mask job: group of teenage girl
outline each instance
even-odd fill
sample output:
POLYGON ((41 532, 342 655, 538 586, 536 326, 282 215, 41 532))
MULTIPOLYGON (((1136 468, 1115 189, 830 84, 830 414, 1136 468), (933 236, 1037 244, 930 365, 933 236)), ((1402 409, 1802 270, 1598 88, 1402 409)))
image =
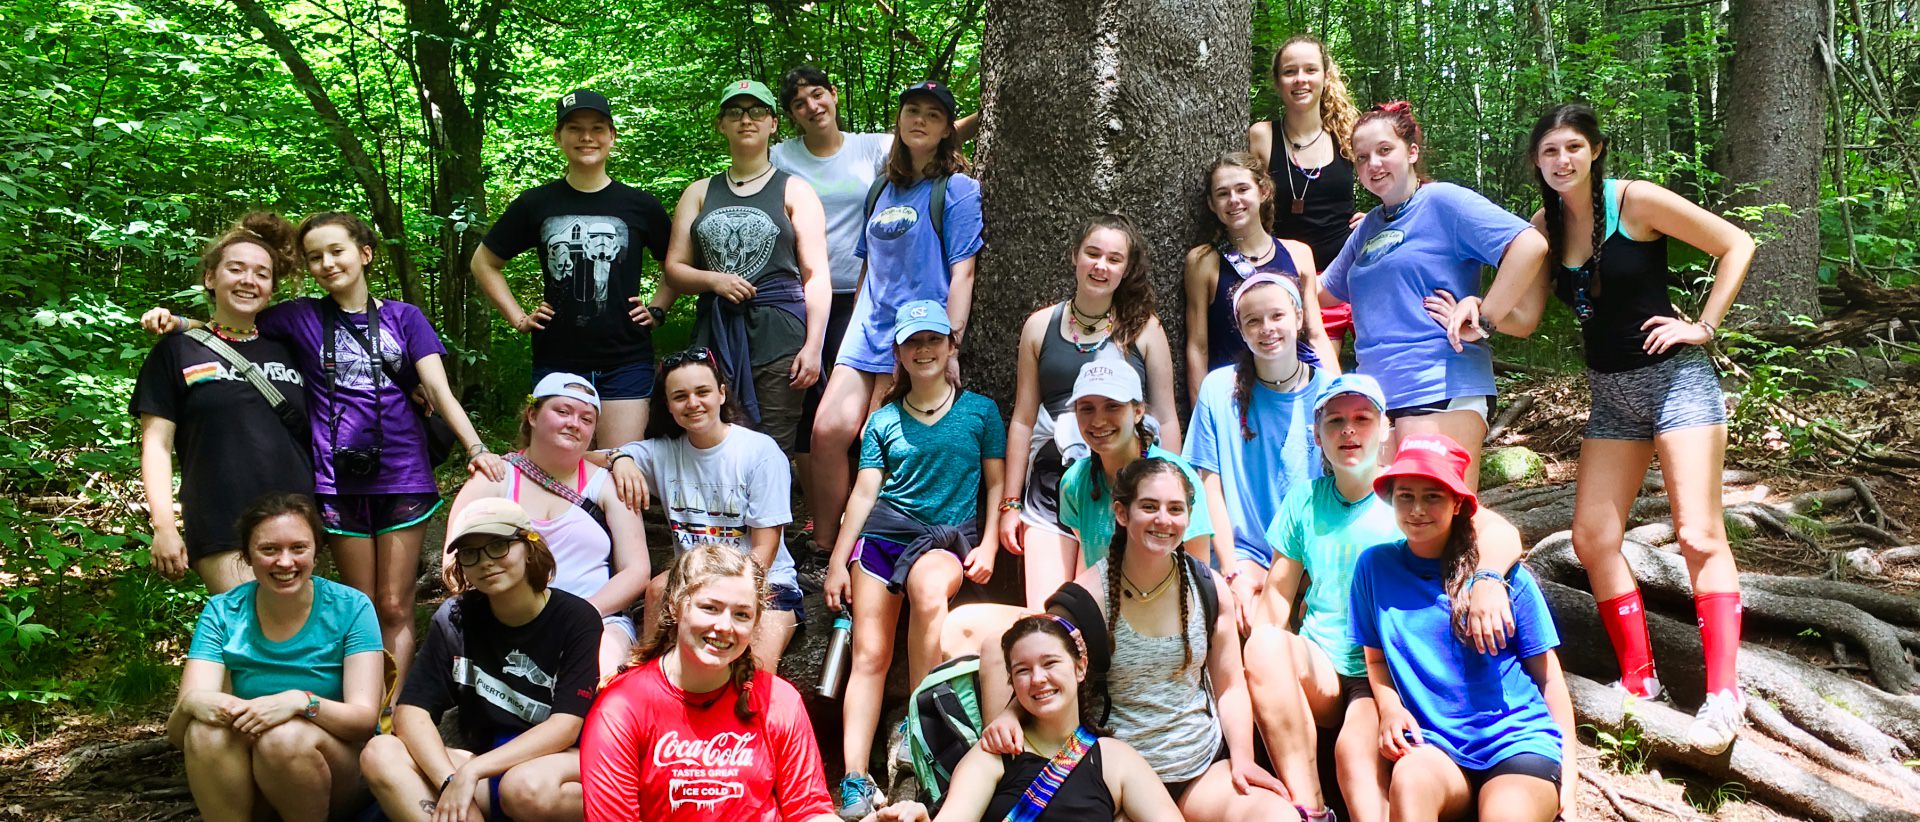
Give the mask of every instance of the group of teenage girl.
POLYGON ((379 237, 354 214, 249 215, 207 247, 200 272, 212 315, 192 320, 155 308, 142 324, 162 334, 135 388, 155 570, 174 579, 193 569, 209 589, 168 728, 203 816, 338 817, 366 796, 390 819, 933 819, 934 809, 886 803, 869 772, 902 610, 910 682, 954 655, 979 653, 982 730, 945 791, 937 819, 1330 819, 1336 798, 1353 819, 1548 819, 1573 813, 1573 719, 1552 620, 1513 526, 1477 503, 1479 453, 1496 395, 1488 335, 1532 333, 1553 295, 1579 319, 1593 399, 1581 454, 1574 535, 1629 694, 1659 697, 1639 593, 1619 547, 1632 501, 1657 453, 1696 595, 1708 691, 1690 740, 1707 753, 1732 744, 1745 709, 1734 674, 1741 606, 1718 499, 1726 433, 1723 400, 1705 347, 1734 302, 1754 247, 1745 233, 1655 183, 1606 177, 1607 141, 1587 106, 1558 105, 1538 121, 1528 145, 1543 203, 1530 222, 1423 172, 1424 134, 1405 102, 1358 111, 1324 45, 1305 35, 1286 42, 1271 66, 1283 110, 1204 171, 1216 237, 1185 256, 1187 420, 1175 405, 1174 344, 1158 317, 1144 236, 1123 214, 1096 215, 1065 250, 1073 279, 1020 330, 1011 416, 960 380, 983 217, 961 146, 974 127, 938 81, 904 90, 891 134, 842 133, 835 85, 817 68, 794 69, 775 92, 750 79, 722 87, 713 114, 731 163, 683 192, 671 220, 655 197, 606 175, 618 131, 607 98, 584 88, 559 99, 553 135, 567 174, 513 199, 473 256, 475 278, 512 328, 532 334, 534 383, 511 454, 492 453, 447 384, 443 345, 419 308, 368 292, 379 237), (788 544, 796 475, 827 565, 823 599, 854 624, 835 792, 798 691, 774 673, 790 639, 809 622, 788 544), (426 521, 443 505, 432 471, 455 454, 472 474, 452 501, 440 572, 449 595, 417 638, 413 602, 426 521), (1691 320, 1669 301, 1669 236, 1719 259, 1710 294, 1691 320), (1021 558, 1024 602, 950 607, 962 585, 989 581, 1004 551, 1021 558), (650 335, 682 296, 695 297, 694 346, 655 361, 650 335), (542 299, 528 311, 508 288, 501 267, 528 249, 540 258, 542 299), (652 569, 641 517, 658 506, 673 540, 670 569, 652 569), (324 294, 273 302, 275 289, 304 269, 324 294), (660 262, 659 288, 641 295, 641 249, 660 262), (1331 736, 1336 784, 1322 784, 1321 736, 1331 736), (330 550, 340 583, 313 575, 320 549, 330 550), (172 497, 174 454, 180 459, 183 530, 172 497), (1381 204, 1356 213, 1355 182, 1381 204), (800 136, 774 144, 782 115, 800 136))

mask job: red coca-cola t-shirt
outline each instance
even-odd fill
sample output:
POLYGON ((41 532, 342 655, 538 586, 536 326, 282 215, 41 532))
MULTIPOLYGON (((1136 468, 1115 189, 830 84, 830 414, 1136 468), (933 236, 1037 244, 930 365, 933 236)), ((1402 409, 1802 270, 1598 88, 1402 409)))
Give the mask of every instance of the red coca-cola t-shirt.
POLYGON ((750 722, 742 722, 733 710, 739 694, 731 685, 710 693, 688 693, 668 682, 657 659, 618 676, 604 688, 587 717, 580 747, 585 814, 588 820, 727 820, 731 822, 788 822, 833 813, 818 748, 801 697, 788 682, 764 671, 755 673, 752 698, 761 708, 750 722))

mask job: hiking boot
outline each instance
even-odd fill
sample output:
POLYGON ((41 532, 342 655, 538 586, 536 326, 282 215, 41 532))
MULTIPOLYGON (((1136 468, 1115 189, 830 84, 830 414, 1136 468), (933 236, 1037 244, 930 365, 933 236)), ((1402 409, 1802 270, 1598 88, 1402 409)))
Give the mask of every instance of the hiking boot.
POLYGON ((911 772, 913 768, 913 759, 909 729, 907 722, 903 720, 897 729, 898 739, 892 750, 892 762, 894 770, 900 772, 911 772))
POLYGON ((1740 727, 1745 724, 1745 699, 1738 689, 1708 693, 1688 730, 1688 743, 1698 751, 1711 755, 1717 755, 1725 751, 1732 743, 1740 727))
POLYGON ((844 820, 855 822, 875 812, 883 803, 883 796, 872 780, 864 774, 849 773, 842 780, 839 787, 839 796, 836 806, 837 813, 844 820))

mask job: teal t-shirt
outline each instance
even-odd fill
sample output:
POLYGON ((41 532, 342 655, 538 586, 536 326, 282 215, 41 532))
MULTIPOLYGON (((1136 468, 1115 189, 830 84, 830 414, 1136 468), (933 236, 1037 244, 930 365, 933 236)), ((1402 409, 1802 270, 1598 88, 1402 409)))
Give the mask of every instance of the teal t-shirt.
MULTIPOLYGON (((1113 498, 1102 471, 1096 469, 1094 458, 1082 458, 1069 466, 1062 477, 1059 494, 1059 517, 1061 524, 1072 530, 1078 537, 1084 564, 1088 567, 1106 557, 1117 523, 1112 509, 1113 498)), ((1214 535, 1204 488, 1198 474, 1184 458, 1157 445, 1149 446, 1147 457, 1165 459, 1178 467, 1193 486, 1195 493, 1184 540, 1214 535)))
POLYGON ((245 699, 291 690, 304 690, 331 701, 343 699, 343 659, 357 653, 382 651, 381 633, 369 597, 353 588, 315 576, 313 603, 307 620, 293 636, 282 642, 272 642, 260 634, 255 605, 258 583, 251 580, 209 600, 201 612, 187 657, 222 664, 229 673, 233 695, 245 699))
POLYGON ((980 507, 983 459, 1005 459, 1005 427, 995 402, 981 395, 962 390, 947 413, 929 427, 904 411, 899 402, 889 403, 876 410, 868 420, 862 436, 859 468, 882 468, 886 478, 878 496, 927 526, 958 525, 976 516, 980 507))
POLYGON ((1303 615, 1299 634, 1325 651, 1341 676, 1365 677, 1366 671, 1363 648, 1352 641, 1349 629, 1349 601, 1353 569, 1361 553, 1371 546, 1403 540, 1390 505, 1371 492, 1357 502, 1348 502, 1341 494, 1332 475, 1295 488, 1287 494, 1265 537, 1276 553, 1302 565, 1308 577, 1305 595, 1294 598, 1303 615))

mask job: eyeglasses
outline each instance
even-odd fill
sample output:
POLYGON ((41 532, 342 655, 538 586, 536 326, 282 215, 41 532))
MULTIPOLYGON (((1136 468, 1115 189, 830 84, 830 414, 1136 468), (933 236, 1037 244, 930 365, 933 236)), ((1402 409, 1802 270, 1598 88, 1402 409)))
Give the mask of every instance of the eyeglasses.
POLYGON ((487 558, 498 560, 504 558, 511 550, 517 538, 509 537, 482 544, 477 546, 459 548, 456 553, 458 564, 463 567, 470 567, 478 565, 481 561, 481 555, 483 551, 487 558))
POLYGON ((757 105, 749 107, 726 107, 720 110, 720 118, 729 122, 737 122, 744 117, 757 121, 772 118, 775 109, 764 105, 757 105))
POLYGON ((695 347, 668 355, 661 360, 658 371, 663 375, 668 372, 691 362, 707 362, 718 368, 716 355, 709 348, 703 347, 695 347))

